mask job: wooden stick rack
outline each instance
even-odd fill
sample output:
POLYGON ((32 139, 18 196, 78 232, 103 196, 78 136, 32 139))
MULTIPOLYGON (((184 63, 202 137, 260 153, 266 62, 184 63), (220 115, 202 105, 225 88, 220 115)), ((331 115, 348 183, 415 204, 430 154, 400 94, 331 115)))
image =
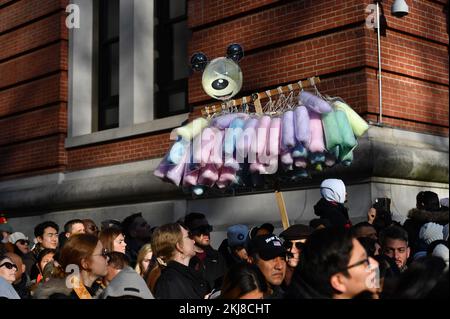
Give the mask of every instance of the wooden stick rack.
POLYGON ((274 89, 269 90, 252 94, 251 96, 247 96, 218 104, 209 105, 204 107, 201 112, 204 117, 209 117, 216 113, 227 109, 236 107, 245 104, 250 103, 254 103, 256 113, 262 113, 262 109, 260 101, 267 98, 281 94, 291 92, 295 90, 299 90, 310 87, 314 86, 320 82, 320 77, 311 77, 306 80, 300 81, 283 86, 278 87, 274 89))

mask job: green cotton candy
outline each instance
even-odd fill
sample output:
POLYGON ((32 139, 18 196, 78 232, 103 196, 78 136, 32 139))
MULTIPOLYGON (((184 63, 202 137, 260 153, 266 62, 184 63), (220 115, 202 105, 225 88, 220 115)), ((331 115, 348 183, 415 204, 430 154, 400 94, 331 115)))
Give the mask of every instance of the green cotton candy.
POLYGON ((336 116, 336 111, 331 112, 322 114, 322 120, 324 135, 326 149, 330 151, 331 150, 335 149, 335 147, 340 145, 344 142, 341 134, 339 125, 336 116))
POLYGON ((356 146, 357 142, 352 129, 345 113, 345 112, 338 110, 335 113, 336 118, 342 138, 342 143, 340 146, 340 150, 338 156, 339 160, 342 161, 346 160, 348 156, 356 146))
POLYGON ((352 129, 355 136, 358 137, 362 136, 369 128, 369 126, 367 122, 362 118, 349 106, 347 104, 340 101, 335 101, 334 103, 333 101, 333 106, 338 110, 344 111, 347 117, 352 129))

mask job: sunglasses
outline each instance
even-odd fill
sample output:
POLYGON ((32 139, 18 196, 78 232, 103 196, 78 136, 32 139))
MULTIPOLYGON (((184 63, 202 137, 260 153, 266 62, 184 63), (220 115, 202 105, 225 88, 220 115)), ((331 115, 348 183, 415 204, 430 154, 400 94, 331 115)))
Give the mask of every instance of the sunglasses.
POLYGON ((17 265, 14 264, 9 262, 6 262, 2 264, 1 263, 0 268, 2 267, 6 267, 7 269, 11 269, 15 268, 16 271, 18 271, 18 269, 17 265))
POLYGON ((15 243, 18 243, 22 245, 29 245, 30 242, 28 240, 24 240, 22 239, 20 240, 19 240, 15 243))
POLYGON ((288 241, 284 242, 284 244, 285 248, 289 250, 290 248, 291 250, 294 244, 295 246, 298 250, 304 249, 303 248, 305 247, 305 243, 299 242, 294 242, 294 243, 290 241, 288 241))
POLYGON ((210 225, 206 226, 201 226, 197 228, 192 231, 190 231, 191 236, 206 234, 209 235, 213 229, 214 228, 210 225))

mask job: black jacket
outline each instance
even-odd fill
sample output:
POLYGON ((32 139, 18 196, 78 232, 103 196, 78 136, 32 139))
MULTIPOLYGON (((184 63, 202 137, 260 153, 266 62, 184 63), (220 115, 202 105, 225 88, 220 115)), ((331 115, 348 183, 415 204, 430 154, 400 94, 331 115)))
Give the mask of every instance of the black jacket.
POLYGON ((348 215, 348 210, 343 204, 334 202, 330 202, 323 198, 321 198, 314 207, 315 214, 321 218, 328 219, 333 227, 344 227, 348 230, 352 225, 348 215))
POLYGON ((224 239, 218 249, 218 252, 221 254, 225 261, 226 265, 227 268, 231 268, 234 265, 238 263, 242 262, 242 259, 235 255, 231 250, 231 249, 228 244, 228 239, 224 239))
POLYGON ((203 248, 206 254, 206 258, 203 262, 196 256, 192 257, 190 261, 189 266, 196 271, 200 273, 203 279, 206 280, 211 291, 213 288, 220 289, 222 282, 223 277, 227 269, 226 263, 224 257, 216 250, 214 250, 211 246, 207 246, 209 247, 203 248))
POLYGON ((21 281, 13 285, 14 288, 22 300, 23 299, 31 299, 31 294, 28 288, 29 279, 26 273, 23 273, 21 279, 21 281))
POLYGON ((200 274, 194 271, 193 269, 175 261, 170 261, 164 269, 162 269, 160 276, 156 282, 154 290, 154 294, 157 299, 203 299, 205 295, 209 293, 208 284, 201 278, 200 274))

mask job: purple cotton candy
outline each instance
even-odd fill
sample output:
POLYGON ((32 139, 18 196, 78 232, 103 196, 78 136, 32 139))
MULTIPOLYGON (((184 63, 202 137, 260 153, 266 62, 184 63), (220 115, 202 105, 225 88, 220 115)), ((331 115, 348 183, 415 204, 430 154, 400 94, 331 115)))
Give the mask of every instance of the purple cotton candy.
POLYGON ((252 143, 254 143, 254 139, 256 138, 256 128, 258 124, 258 119, 256 118, 249 118, 246 122, 244 128, 244 129, 237 142, 236 148, 237 154, 240 157, 245 158, 249 152, 251 148, 252 143))
POLYGON ((183 186, 186 187, 195 186, 198 184, 198 180, 200 169, 191 165, 187 163, 185 167, 185 170, 183 180, 183 186))
POLYGON ((290 149, 290 148, 294 147, 296 143, 295 138, 294 114, 294 112, 290 110, 284 113, 282 119, 282 139, 281 148, 284 150, 290 149))
POLYGON ((301 143, 307 147, 309 146, 311 139, 310 124, 310 120, 308 111, 305 106, 300 106, 294 109, 294 128, 296 140, 301 143))
POLYGON ((184 174, 185 164, 187 160, 189 154, 187 153, 190 153, 186 151, 179 163, 174 167, 169 170, 166 175, 167 179, 168 179, 177 186, 179 186, 183 175, 184 174))
POLYGON ((322 123, 320 114, 316 113, 317 112, 310 111, 309 114, 310 119, 310 123, 311 141, 309 147, 309 151, 314 153, 319 152, 324 152, 325 148, 324 142, 323 131, 322 123))
POLYGON ((270 116, 265 115, 260 118, 258 124, 256 133, 257 135, 256 142, 253 143, 251 149, 254 153, 258 154, 262 154, 265 150, 266 145, 270 127, 271 120, 270 116))
POLYGON ((222 130, 229 127, 231 123, 234 119, 240 117, 238 118, 246 119, 248 118, 248 114, 244 113, 229 113, 231 114, 227 114, 214 118, 211 122, 211 126, 214 127, 218 128, 222 130))
POLYGON ((328 113, 332 111, 332 107, 331 106, 328 102, 317 96, 311 93, 303 90, 299 96, 299 103, 300 105, 304 105, 310 109, 311 110, 316 112, 320 114, 324 113, 328 113))

